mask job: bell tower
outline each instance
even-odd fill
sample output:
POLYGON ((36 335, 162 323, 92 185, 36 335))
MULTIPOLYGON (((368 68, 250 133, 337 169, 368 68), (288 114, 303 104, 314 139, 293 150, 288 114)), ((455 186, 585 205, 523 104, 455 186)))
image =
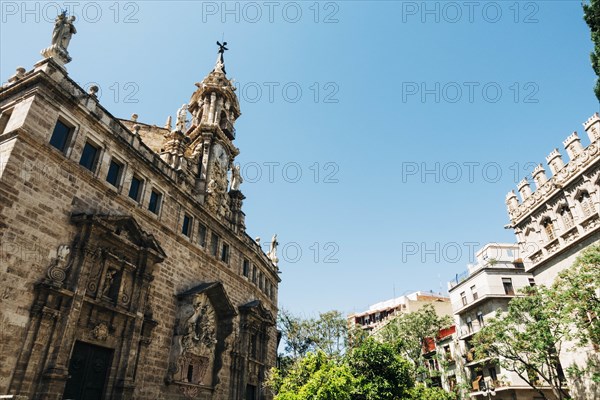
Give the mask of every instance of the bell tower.
POLYGON ((243 196, 239 190, 240 177, 239 168, 235 168, 233 162, 239 151, 233 144, 236 133, 234 126, 236 120, 241 114, 239 104, 232 81, 227 78, 224 63, 224 54, 227 43, 216 42, 219 48, 215 67, 200 83, 196 83, 197 89, 192 96, 187 108, 192 117, 190 126, 185 133, 189 140, 188 148, 198 158, 198 172, 195 185, 195 190, 200 200, 208 210, 220 218, 229 220, 237 226, 240 219, 243 227, 243 215, 239 216, 243 196), (232 186, 229 185, 228 175, 231 176, 232 186))

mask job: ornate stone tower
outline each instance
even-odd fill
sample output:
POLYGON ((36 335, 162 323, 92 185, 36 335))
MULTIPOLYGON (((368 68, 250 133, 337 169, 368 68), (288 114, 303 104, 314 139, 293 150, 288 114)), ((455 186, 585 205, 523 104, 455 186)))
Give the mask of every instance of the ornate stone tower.
POLYGON ((175 167, 182 165, 181 159, 185 158, 196 174, 194 191, 199 201, 204 204, 205 208, 219 219, 229 221, 235 230, 243 230, 245 226, 245 217, 241 209, 244 196, 239 190, 241 179, 239 168, 234 166, 234 158, 240 153, 233 143, 236 133, 234 126, 236 120, 241 114, 239 104, 232 81, 227 78, 224 63, 224 54, 226 42, 221 45, 218 41, 219 51, 215 67, 200 83, 196 83, 197 89, 192 96, 189 104, 182 106, 178 111, 176 127, 169 135, 161 157, 175 167), (191 121, 188 120, 188 111, 191 115, 191 121))
POLYGON ((239 103, 232 82, 226 77, 223 56, 225 48, 221 46, 215 67, 201 82, 196 84, 198 88, 191 98, 188 109, 192 116, 192 122, 188 132, 192 152, 199 155, 199 172, 196 187, 199 195, 204 198, 204 203, 208 210, 223 218, 230 219, 232 210, 229 206, 230 201, 227 195, 228 183, 228 171, 233 168, 233 161, 240 151, 234 146, 235 132, 234 124, 240 113, 239 103))

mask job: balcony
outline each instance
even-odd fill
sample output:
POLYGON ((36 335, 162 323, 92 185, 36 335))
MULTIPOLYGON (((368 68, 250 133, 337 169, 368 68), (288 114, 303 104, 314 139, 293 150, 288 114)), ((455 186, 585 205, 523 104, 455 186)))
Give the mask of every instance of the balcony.
POLYGON ((491 299, 510 299, 519 295, 515 293, 509 294, 500 291, 500 287, 497 288, 491 288, 497 293, 486 293, 478 295, 477 299, 470 302, 467 301, 466 304, 462 303, 454 312, 455 315, 459 315, 475 307, 485 301, 491 299))
POLYGON ((491 378, 487 377, 478 376, 475 380, 472 381, 472 395, 481 394, 475 392, 480 392, 486 388, 490 389, 494 389, 496 391, 510 387, 510 382, 503 380, 498 379, 492 380, 491 378))

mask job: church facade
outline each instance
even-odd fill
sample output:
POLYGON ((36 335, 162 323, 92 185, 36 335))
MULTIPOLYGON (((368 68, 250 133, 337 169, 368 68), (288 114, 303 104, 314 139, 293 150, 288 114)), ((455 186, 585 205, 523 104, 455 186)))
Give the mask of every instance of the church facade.
POLYGON ((179 109, 174 126, 156 127, 137 121, 137 115, 128 120, 117 119, 98 102, 95 86, 87 92, 70 78, 64 65, 71 60, 67 48, 74 30, 73 18, 57 17, 51 46, 41 52, 45 58, 28 71, 21 68, 0 89, 0 246, 0 395, 22 399, 272 399, 264 387, 267 371, 275 365, 278 334, 275 325, 279 277, 276 235, 267 253, 246 232, 239 168, 233 163, 239 151, 235 146, 235 122, 241 113, 234 86, 225 75, 222 44, 215 67, 196 87, 189 102, 179 109))

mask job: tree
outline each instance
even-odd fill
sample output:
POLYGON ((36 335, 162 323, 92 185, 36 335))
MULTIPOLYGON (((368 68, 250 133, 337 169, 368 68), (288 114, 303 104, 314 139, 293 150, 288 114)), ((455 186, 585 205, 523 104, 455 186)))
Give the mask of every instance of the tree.
POLYGON ((422 384, 418 384, 409 391, 409 400, 456 400, 456 394, 447 392, 441 388, 433 387, 427 387, 422 384))
POLYGON ((392 344, 402 356, 409 360, 414 366, 414 371, 415 377, 420 375, 427 370, 424 366, 423 349, 428 338, 436 338, 440 330, 450 327, 453 322, 449 316, 438 316, 435 309, 431 304, 427 304, 422 308, 416 311, 408 313, 403 313, 389 321, 376 335, 379 338, 384 342, 392 344))
POLYGON ((307 352, 313 348, 314 343, 314 339, 312 336, 314 321, 309 319, 303 319, 296 316, 284 309, 280 309, 278 316, 278 328, 282 334, 282 338, 284 345, 284 349, 290 357, 294 360, 305 356, 307 352))
POLYGON ((526 287, 521 296, 511 299, 506 311, 498 310, 496 317, 490 320, 474 337, 472 342, 477 358, 495 358, 505 369, 513 371, 539 393, 542 398, 548 399, 541 389, 541 385, 549 385, 557 399, 568 399, 568 394, 563 385, 564 376, 558 356, 564 345, 570 338, 569 318, 565 305, 558 298, 556 290, 542 286, 526 287))
POLYGON ((278 316, 278 327, 281 332, 285 350, 292 359, 297 359, 302 357, 310 351, 322 350, 326 355, 338 357, 343 354, 347 341, 348 330, 346 320, 340 311, 331 311, 320 314, 318 319, 309 318, 305 319, 294 315, 287 311, 282 309, 278 316))
POLYGON ((561 296, 561 300, 565 305, 565 311, 571 315, 576 328, 576 334, 581 346, 592 344, 600 346, 600 244, 589 247, 582 252, 571 267, 561 272, 553 285, 557 293, 561 296))
MULTIPOLYGON (((600 245, 595 245, 587 248, 578 256, 574 264, 568 269, 562 271, 554 282, 553 286, 557 294, 557 300, 565 304, 565 310, 571 321, 574 339, 577 339, 579 346, 584 347, 592 345, 597 348, 600 344, 600 245)), ((597 384, 600 383, 600 358, 596 353, 589 352, 585 365, 575 365, 568 366, 567 371, 574 380, 572 390, 576 389, 576 381, 588 387, 591 383, 585 379, 590 379, 597 384)))
POLYGON ((319 314, 319 319, 315 321, 312 327, 313 331, 312 337, 313 337, 315 346, 329 356, 333 356, 337 357, 343 354, 346 347, 348 332, 347 322, 341 312, 335 310, 319 314))
MULTIPOLYGON (((584 19, 591 31, 591 38, 594 43, 594 50, 590 55, 593 70, 599 78, 600 78, 600 0, 590 0, 589 3, 583 3, 584 19)), ((600 102, 600 79, 596 83, 594 90, 596 97, 600 102)))
POLYGON ((353 349, 348 357, 348 363, 353 374, 357 378, 356 393, 353 399, 360 400, 389 400, 406 398, 410 388, 414 385, 411 372, 411 364, 397 354, 391 345, 378 342, 373 339, 367 339, 360 346, 353 349))
POLYGON ((329 357, 322 350, 308 354, 303 358, 298 360, 284 377, 277 369, 273 369, 267 384, 276 392, 275 400, 350 400, 356 385, 356 381, 347 364, 329 357))

